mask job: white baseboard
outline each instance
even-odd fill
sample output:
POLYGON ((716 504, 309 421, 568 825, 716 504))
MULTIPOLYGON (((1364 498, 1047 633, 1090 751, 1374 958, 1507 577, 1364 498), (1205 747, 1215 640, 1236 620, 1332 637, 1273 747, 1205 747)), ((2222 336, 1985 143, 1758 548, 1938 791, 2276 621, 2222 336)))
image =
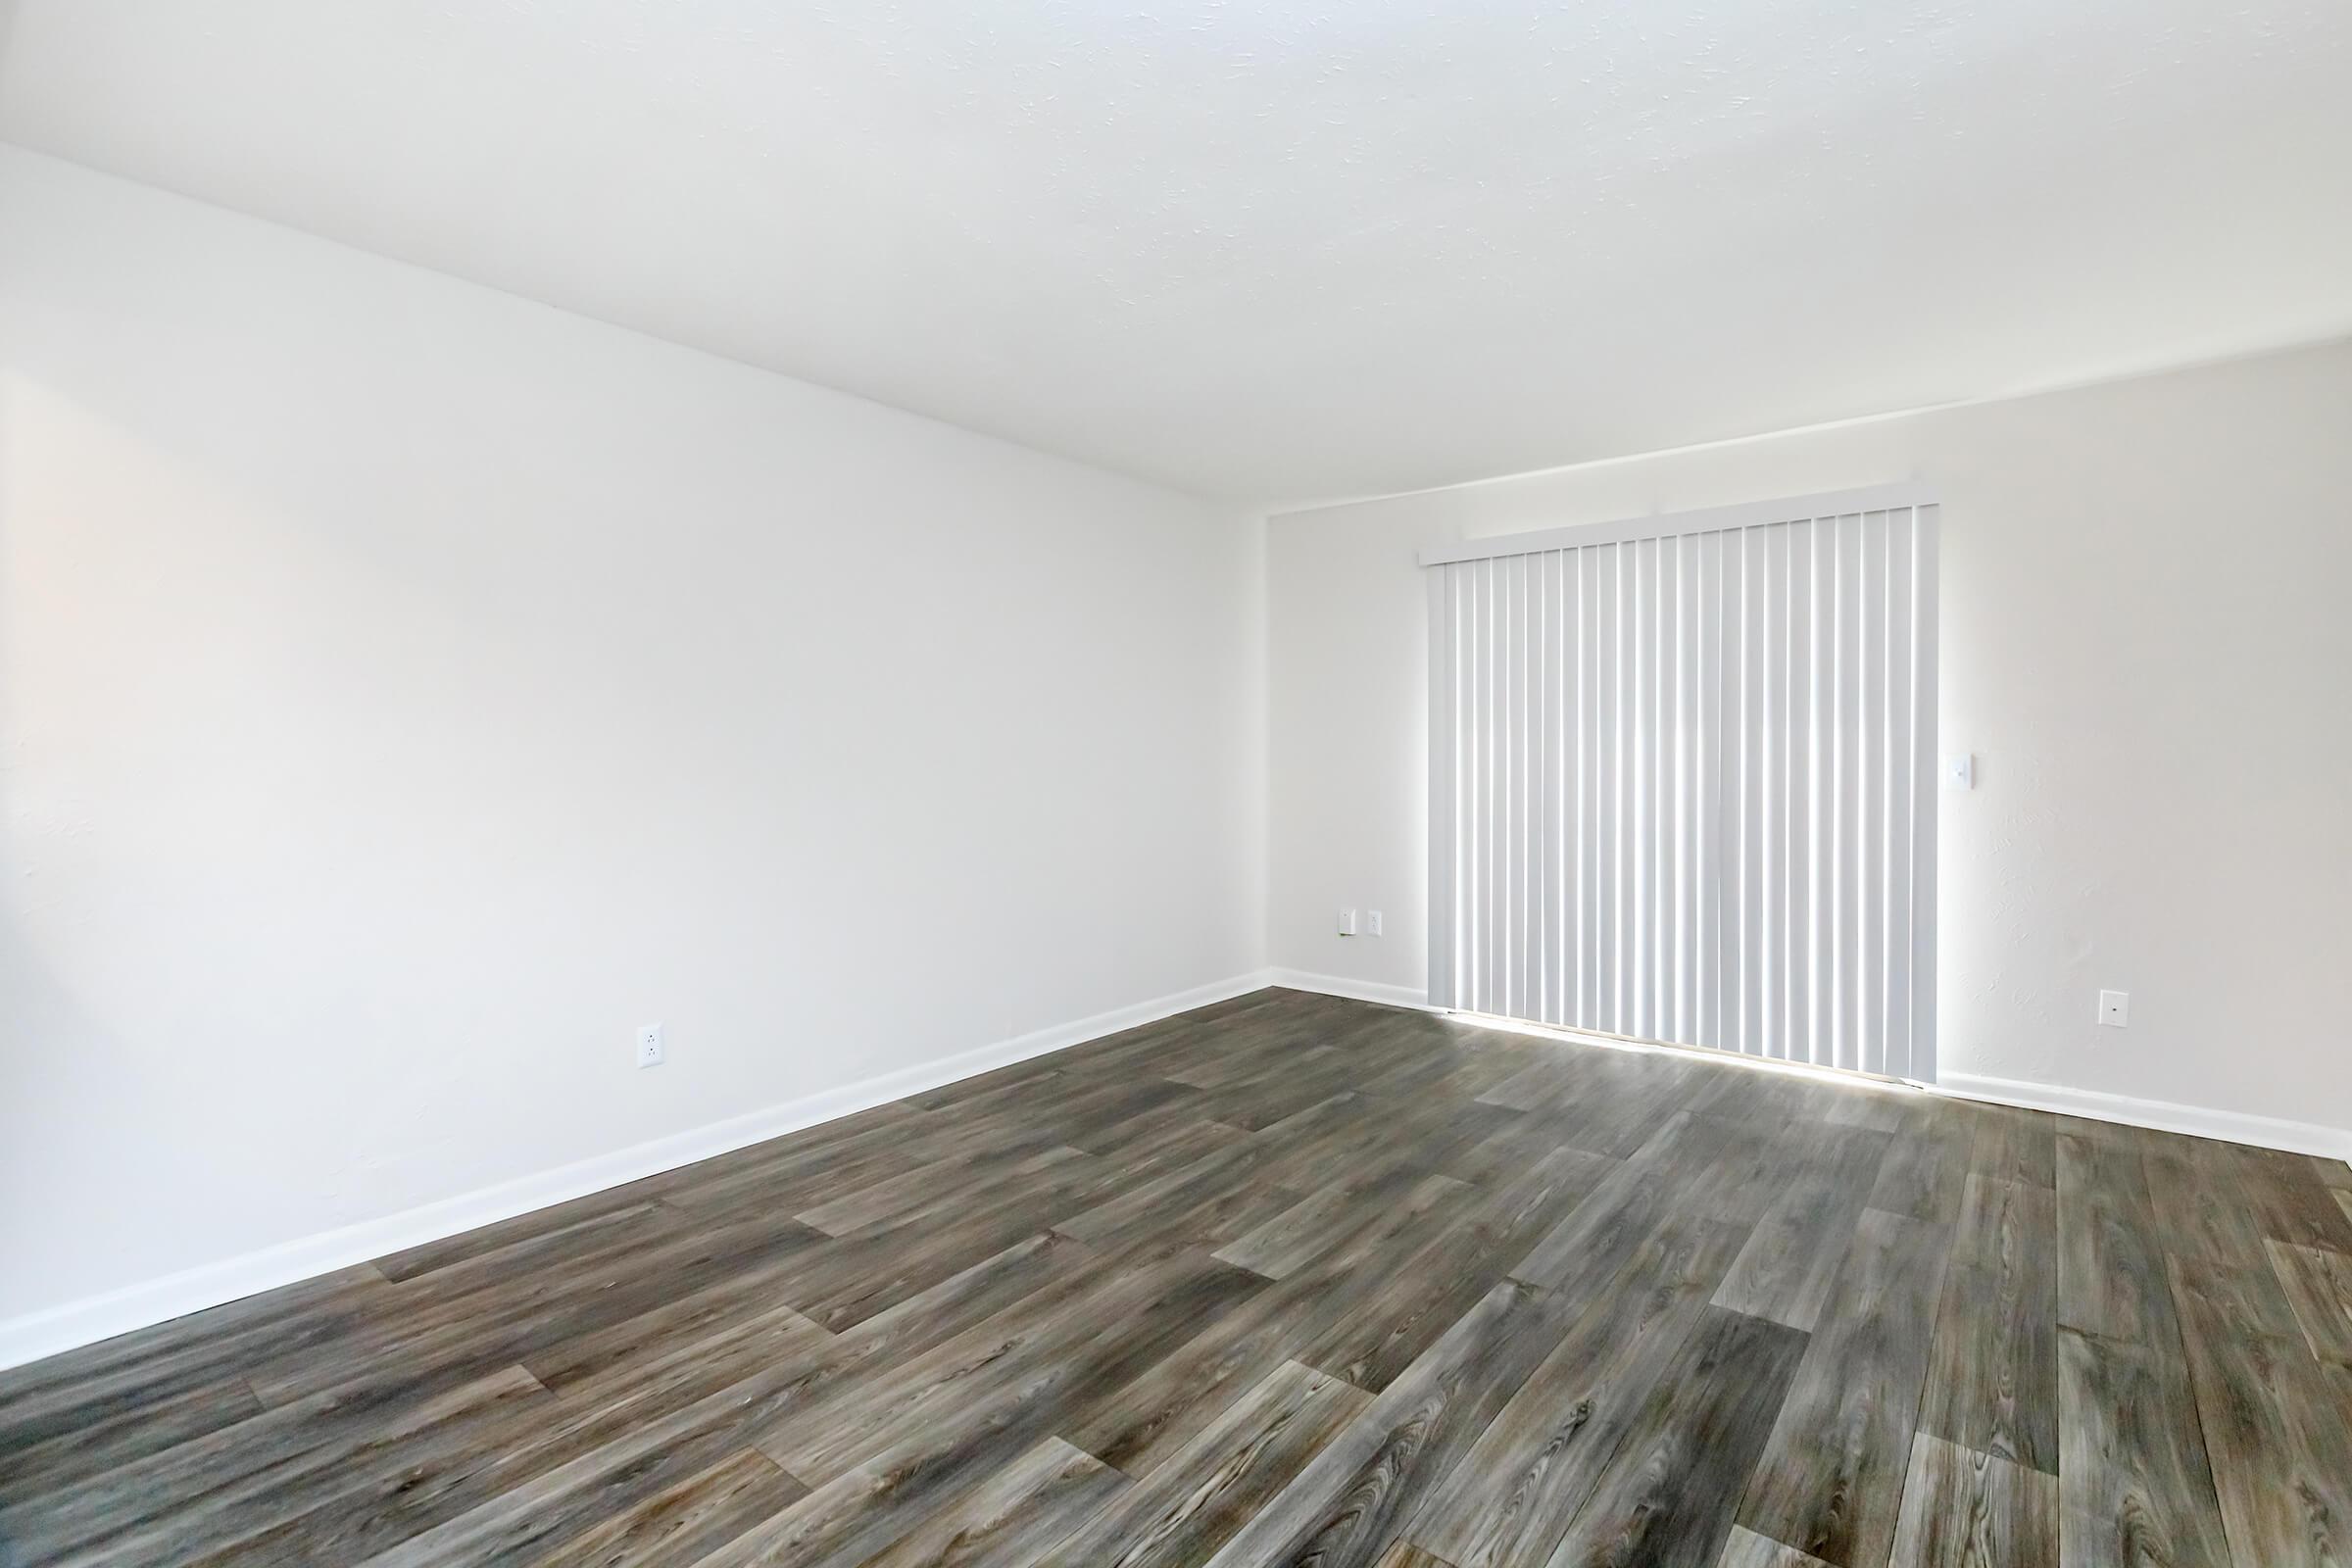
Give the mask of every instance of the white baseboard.
POLYGON ((1254 971, 818 1093, 402 1211, 276 1245, 0 1322, 0 1368, 14 1366, 708 1158, 765 1140, 1273 984, 1266 971, 1254 971))
MULTIPOLYGON (((10 1367, 674 1168, 985 1072, 1271 985, 1386 1004, 1427 1008, 1426 994, 1418 989, 1271 967, 983 1047, 388 1215, 273 1246, 0 1322, 0 1368, 10 1367)), ((1935 1092, 2352 1161, 2352 1130, 2002 1078, 1946 1072, 1935 1092)))
MULTIPOLYGON (((1944 1072, 1936 1084, 1922 1086, 1932 1092, 2352 1161, 2352 1130, 2021 1080, 1944 1072)), ((1276 967, 1265 972, 1266 984, 1395 1005, 1427 1007, 1426 992, 1416 989, 1276 967)))
POLYGON ((1944 1072, 1936 1088, 1940 1093, 2078 1116, 2352 1161, 2352 1130, 2021 1080, 1944 1072))
POLYGON ((1426 991, 1419 989, 1284 968, 1271 968, 1263 972, 1262 983, 1287 988, 1386 1004, 1421 1008, 1429 1007, 1426 991))

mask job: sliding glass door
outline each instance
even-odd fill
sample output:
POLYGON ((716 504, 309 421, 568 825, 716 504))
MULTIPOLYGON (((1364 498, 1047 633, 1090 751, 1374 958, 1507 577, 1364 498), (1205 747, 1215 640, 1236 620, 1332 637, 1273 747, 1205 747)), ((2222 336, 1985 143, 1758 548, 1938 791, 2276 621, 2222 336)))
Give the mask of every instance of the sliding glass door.
POLYGON ((1936 507, 1892 489, 1768 508, 1488 541, 1431 553, 1431 1001, 1439 1006, 1929 1081, 1935 1072, 1936 507))

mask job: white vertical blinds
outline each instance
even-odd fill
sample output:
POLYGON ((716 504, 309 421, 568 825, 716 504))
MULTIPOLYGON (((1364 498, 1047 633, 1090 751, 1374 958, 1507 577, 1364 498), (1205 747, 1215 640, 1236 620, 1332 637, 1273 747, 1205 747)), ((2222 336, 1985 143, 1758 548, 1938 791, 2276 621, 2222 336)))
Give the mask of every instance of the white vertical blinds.
POLYGON ((1431 1003, 1575 1028, 1927 1080, 1934 1078, 1936 507, 1911 504, 1629 537, 1625 528, 1528 536, 1526 550, 1431 564, 1431 1003))

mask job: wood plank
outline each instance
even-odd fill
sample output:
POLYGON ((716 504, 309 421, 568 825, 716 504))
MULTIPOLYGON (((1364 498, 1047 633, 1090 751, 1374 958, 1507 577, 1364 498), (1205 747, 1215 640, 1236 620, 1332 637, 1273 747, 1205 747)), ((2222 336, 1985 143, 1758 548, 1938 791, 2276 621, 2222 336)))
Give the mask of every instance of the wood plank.
POLYGON ((1336 1093, 1356 1091, 1363 1067, 1351 1053, 1328 1045, 1269 1057, 1254 1074, 1231 1079, 1200 1094, 1198 1103, 1202 1115, 1252 1132, 1263 1130, 1336 1093))
POLYGON ((2177 1305, 2182 1309, 2184 1340, 2186 1333, 2185 1309, 2189 1293, 2203 1298, 2206 1325, 2226 1324, 2231 1337, 2300 1339, 2302 1330, 2274 1269, 2265 1266, 2231 1267, 2170 1254, 2166 1260, 2177 1305))
POLYGON ((1493 1287, 1537 1239, 1546 1233, 1585 1199, 1616 1161, 1562 1147, 1516 1180, 1489 1193, 1386 1278, 1358 1292, 1350 1309, 1294 1351, 1296 1358, 1373 1393, 1381 1392, 1493 1287))
POLYGON ((1877 1210, 1866 1210, 1835 1286, 1838 1310, 1813 1334, 1739 1511, 1739 1522, 1757 1534, 1796 1547, 1838 1568, 1878 1568, 1886 1561, 1899 1511, 1949 1245, 1948 1229, 1877 1210))
POLYGON ((1821 1121, 1821 1086, 1799 1075, 1739 1066, 1706 1064, 1710 1070, 1704 1071, 1682 1107, 1694 1113, 1753 1123, 1776 1130, 1797 1120, 1821 1121))
POLYGON ((782 1307, 750 1322, 638 1360, 609 1367, 594 1377, 560 1390, 567 1405, 584 1410, 634 1411, 647 1418, 668 1414, 722 1389, 751 1385, 788 1365, 801 1369, 790 1384, 791 1397, 810 1404, 833 1388, 875 1369, 901 1364, 1026 1298, 1066 1286, 1080 1271, 1101 1265, 1095 1253, 1071 1239, 1046 1233, 1025 1239, 890 1310, 836 1336, 816 1329, 796 1311, 782 1307))
POLYGON ((1911 1128, 1921 1101, 1918 1091, 1858 1078, 1851 1084, 1841 1085, 1823 1115, 1833 1125, 1853 1126, 1891 1134, 1911 1128))
POLYGON ((35 1442, 13 1442, 0 1448, 0 1504, 21 1500, 106 1472, 259 1415, 265 1409, 241 1377, 231 1377, 91 1413, 81 1424, 69 1426, 35 1442))
POLYGON ((2046 1114, 2004 1105, 1979 1103, 1974 1111, 1978 1132, 1972 1155, 1971 1175, 1990 1181, 2012 1182, 2046 1189, 2054 1189, 2056 1177, 2056 1119, 2046 1114))
POLYGON ((1558 1104, 1585 1091, 1598 1092, 1606 1067, 1601 1058, 1592 1052, 1543 1052, 1522 1060, 1516 1069, 1479 1094, 1480 1102, 1544 1117, 1548 1121, 1558 1104))
POLYGON ((394 1289, 372 1267, 364 1265, 228 1303, 0 1373, 0 1447, 28 1446, 244 1374, 260 1355, 344 1359, 352 1345, 393 1308, 394 1289))
POLYGON ((1079 1446, 1139 1479, 1151 1478, 1246 1390, 1350 1310, 1361 1280, 1385 1275, 1476 1200, 1480 1192, 1447 1176, 1424 1175, 1391 1212, 1358 1215, 1354 1232, 1339 1246, 1268 1289, 1243 1307, 1218 1319, 1063 1434, 1079 1446))
POLYGON ((2294 1317, 2314 1355, 2320 1360, 2352 1368, 2352 1258, 2340 1253, 2272 1241, 2267 1244, 2269 1256, 2294 1317))
POLYGON ((1457 1324, 1385 1391, 1208 1560, 1212 1568, 1311 1563, 1318 1568, 1372 1568, 1435 1485, 1555 1343, 1562 1326, 1545 1295, 1516 1280, 1495 1285, 1457 1324))
POLYGON ((2054 1190, 1972 1174, 1968 1179, 1947 1274, 1920 1419, 1922 1432, 2054 1475, 2058 1464, 2056 1366, 2056 1205, 2054 1190))
POLYGON ((1683 1185, 1696 1180, 1712 1166, 1734 1135, 1734 1124, 1682 1111, 1669 1119, 1637 1152, 1613 1170, 1511 1269, 1512 1277, 1544 1289, 1559 1289, 1581 1282, 1588 1287, 1613 1276, 1679 1200, 1683 1185))
POLYGON ((466 1456, 477 1431, 501 1437, 514 1430, 515 1418, 543 1420, 553 1397, 516 1367, 448 1389, 421 1393, 395 1377, 350 1386, 226 1427, 114 1470, 0 1509, 0 1536, 24 1562, 185 1560, 260 1536, 333 1500, 409 1470, 416 1453, 466 1456))
MULTIPOLYGON (((1051 1106, 1043 1117, 1014 1113, 1016 1124, 1033 1126, 1066 1145, 1100 1156, 1122 1155, 1143 1142, 1167 1135, 1177 1128, 1206 1129, 1217 1125, 1208 1111, 1206 1096, 1185 1085, 1147 1074, 1103 1074, 1088 1072, 1082 1062, 1071 1067, 1071 1079, 1088 1083, 1088 1090, 1061 1106, 1051 1106)), ((1023 1111, 1039 1098, 1023 1095, 1023 1111)))
POLYGON ((1890 1562, 1894 1568, 2046 1568, 2061 1561, 2057 1484, 2052 1476, 1924 1434, 1916 1438, 1890 1562))
POLYGON ((762 1442, 771 1457, 811 1456, 786 1466, 804 1481, 830 1474, 809 1495, 729 1544, 726 1561, 810 1568, 851 1568, 912 1531, 985 1482, 1005 1455, 1086 1419, 1092 1408, 1179 1342, 1200 1317, 1219 1309, 1218 1291, 1233 1282, 1263 1283, 1194 1253, 1181 1253, 1152 1265, 1146 1280, 1112 1279, 1099 1297, 1068 1304, 1044 1324, 1025 1314, 1038 1343, 995 1359, 965 1360, 953 1341, 968 1396, 930 1384, 913 1402, 894 1394, 852 1404, 845 1413, 863 1422, 847 1444, 822 1427, 805 1434, 798 1423, 768 1424, 762 1442), (1092 1327, 1093 1332, 1060 1333, 1065 1323, 1092 1327))
POLYGON ((1805 1164, 1766 1210, 1716 1296, 1715 1304, 1728 1310, 1768 1319, 1809 1332, 1818 1321, 1885 1156, 1888 1134, 1861 1127, 1836 1128, 1824 1125, 1820 1154, 1805 1164))
POLYGON ((1056 1438, 1048 1437, 1008 1464, 971 1494, 936 1513, 889 1548, 866 1559, 864 1568, 1012 1568, 1028 1563, 1131 1486, 1126 1477, 1056 1438))
POLYGON ((1954 1230, 1953 1262, 1995 1268, 2020 1268, 2022 1259, 2052 1252, 2056 1243, 2056 1202, 2054 1190, 2017 1182, 1997 1180, 1972 1173, 1965 1183, 1961 1216, 1954 1230))
POLYGON ((2201 1147, 2216 1179, 2234 1182, 2253 1210, 2256 1227, 2266 1239, 2352 1255, 2352 1221, 2308 1156, 2237 1145, 2208 1144, 2201 1147))
POLYGON ((572 1395, 570 1414, 497 1456, 504 1484, 397 1499, 404 1547, 418 1561, 522 1556, 559 1545, 571 1535, 740 1448, 874 1381, 960 1329, 968 1333, 1008 1285, 1047 1279, 1036 1295, 1059 1299, 1100 1283, 1105 1264, 1066 1238, 1037 1239, 1006 1259, 992 1261, 836 1337, 819 1331, 744 1372, 732 1354, 713 1362, 682 1354, 652 1378, 635 1379, 626 1399, 595 1404, 572 1395), (1080 1268, 1055 1267, 1073 1256, 1084 1260, 1080 1268))
POLYGON ((1714 1121, 1722 1131, 1714 1155, 1694 1176, 1675 1182, 1671 1205, 1678 1212, 1738 1225, 1743 1232, 1750 1231, 1820 1152, 1816 1136, 1821 1123, 1807 1119, 1774 1125, 1714 1121))
POLYGON ((1455 1568, 1451 1564, 1408 1543, 1396 1542, 1381 1557, 1378 1568, 1455 1568))
POLYGON ((796 1258, 773 1293, 828 1332, 845 1334, 1045 1231, 1070 1192, 1068 1184, 1053 1183, 1043 1189, 971 1213, 927 1235, 839 1239, 796 1258))
POLYGON ((1301 1194, 1327 1181, 1335 1170, 1387 1157, 1419 1122, 1418 1116, 1400 1116, 1392 1105, 1351 1090, 1323 1101, 1253 1135, 1255 1141, 1275 1152, 1261 1176, 1271 1186, 1291 1188, 1301 1194))
POLYGON ((556 1548, 710 1469, 743 1446, 726 1428, 738 1400, 754 1402, 765 1386, 717 1393, 674 1412, 587 1411, 564 1407, 520 1411, 473 1434, 469 1443, 443 1443, 368 1473, 337 1470, 323 1497, 310 1488, 312 1505, 271 1531, 220 1553, 222 1564, 281 1560, 331 1562, 519 1560, 556 1548), (476 1528, 483 1520, 526 1520, 505 1534, 476 1528))
POLYGON ((618 1514, 536 1561, 533 1568, 608 1568, 620 1563, 632 1568, 685 1568, 806 1494, 807 1489, 755 1450, 745 1449, 618 1514))
POLYGON ((1819 1559, 1740 1527, 1734 1528, 1715 1568, 1831 1568, 1819 1559))
POLYGON ((2232 1267, 2261 1267, 2268 1261, 2252 1210, 2232 1181, 2217 1178, 2209 1161, 2198 1152, 2198 1141, 2174 1134, 2142 1130, 2141 1152, 2152 1216, 2166 1251, 2232 1267))
POLYGON ((1958 1218, 1976 1134, 1975 1124, 1956 1112, 1951 1102, 1923 1098, 1916 1102, 1903 1125, 1894 1132, 1868 1200, 1869 1207, 1940 1224, 1951 1224, 1958 1218))
POLYGON ((1697 1064, 1664 1054, 1617 1052, 1593 1059, 1599 1064, 1595 1086, 1552 1102, 1546 1109, 1564 1143, 1575 1149, 1618 1158, 1631 1157, 1673 1115, 1705 1071, 1697 1064))
POLYGON ((2346 1401, 2314 1370, 2320 1367, 2299 1336, 2278 1333, 2260 1303, 2276 1291, 2273 1283, 2175 1257, 2172 1271, 2195 1399, 2227 1535, 2237 1563, 2276 1568, 2339 1567, 2352 1557, 2352 1430, 2347 1430, 2346 1401))
POLYGON ((1736 1226, 1678 1216, 1665 1222, 1645 1240, 1613 1288, 1597 1298, 1454 1464, 1408 1527, 1408 1539, 1463 1568, 1544 1561, 1599 1481, 1603 1469, 1651 1403, 1685 1345, 1706 1314, 1708 1301, 1745 1238, 1736 1226))
POLYGON ((510 1270, 496 1256, 466 1260, 393 1287, 389 1306, 328 1358, 299 1347, 271 1349, 243 1368, 257 1394, 272 1405, 317 1393, 349 1376, 354 1362, 480 1375, 570 1338, 596 1332, 707 1287, 758 1270, 781 1271, 796 1257, 808 1257, 826 1239, 784 1215, 752 1214, 706 1227, 669 1218, 641 1233, 633 1228, 589 1255, 546 1268, 510 1270), (490 1266, 487 1276, 475 1278, 477 1266, 490 1266))
POLYGON ((1053 1223, 1062 1233, 1107 1249, 1130 1247, 1155 1239, 1182 1238, 1215 1244, 1233 1240, 1298 1199, 1272 1181, 1267 1171, 1285 1152, 1280 1142, 1260 1137, 1226 1146, 1053 1223))
POLYGON ((2149 1563, 2175 1568, 2232 1568, 2193 1399, 2177 1344, 2155 1348, 2095 1338, 2067 1327, 2060 1332, 2061 1459, 2059 1477, 2062 1550, 2068 1568, 2136 1568, 2149 1563))
POLYGON ((1295 1361, 1285 1361, 1176 1453, 1146 1482, 1131 1489, 1068 1539, 1029 1560, 1118 1568, 1185 1568, 1207 1559, 1371 1401, 1371 1395, 1295 1361))
POLYGON ((849 1340, 822 1332, 793 1309, 779 1306, 751 1318, 727 1324, 678 1345, 655 1340, 626 1360, 602 1363, 596 1374, 549 1386, 573 1409, 634 1409, 646 1412, 674 1410, 719 1389, 738 1384, 783 1361, 807 1357, 812 1366, 855 1360, 842 1352, 849 1340))
POLYGON ((2046 1254, 2015 1271, 1955 1262, 1947 1270, 1920 1416, 1920 1431, 2054 1476, 2058 1463, 2055 1279, 2046 1254))
MULTIPOLYGON (((1553 1135, 1554 1130, 1544 1118, 1472 1102, 1456 1107, 1456 1128, 1473 1135, 1454 1141, 1450 1147, 1439 1152, 1433 1162, 1437 1170, 1483 1186, 1509 1180, 1563 1145, 1553 1135), (1484 1129, 1472 1131, 1478 1124, 1473 1118, 1484 1119, 1484 1129)), ((1446 1103, 1442 1097, 1433 1096, 1438 1103, 1446 1103)))
POLYGON ((1563 1147, 1543 1120, 1504 1108, 1432 1094, 1401 1101, 1385 1101, 1365 1095, 1368 1114, 1385 1121, 1393 1133, 1386 1147, 1374 1146, 1364 1157, 1371 1161, 1400 1156, 1424 1168, 1489 1187, 1514 1180, 1537 1162, 1563 1147))
POLYGON ((721 1338, 737 1326, 781 1332, 788 1317, 798 1325, 804 1336, 826 1332, 790 1307, 770 1305, 780 1294, 784 1275, 802 1261, 794 1255, 771 1267, 757 1268, 606 1327, 524 1347, 522 1364, 545 1386, 561 1394, 594 1383, 613 1383, 625 1377, 629 1369, 658 1358, 686 1344, 705 1344, 721 1338))
POLYGON ((967 1156, 925 1162, 901 1176, 869 1184, 797 1211, 795 1219, 833 1238, 874 1234, 897 1226, 919 1222, 928 1214, 936 1216, 943 1204, 982 1204, 998 1192, 1032 1190, 1039 1175, 1073 1166, 1094 1172, 1103 1168, 1099 1158, 1061 1143, 1033 1152, 1026 1144, 984 1149, 967 1156))
POLYGON ((1808 1336, 1779 1323, 1709 1306, 1662 1380, 1660 1396, 1648 1403, 1548 1560, 1551 1568, 1597 1568, 1627 1562, 1710 1564, 1720 1556, 1753 1464, 1766 1446, 1808 1336))
MULTIPOLYGON (((1490 1093, 1535 1058, 1552 1054, 1550 1043, 1473 1027, 1451 1018, 1439 1021, 1454 1033, 1446 1071, 1427 1084, 1428 1093, 1491 1104, 1490 1093)), ((1368 1093, 1383 1093, 1391 1088, 1385 1080, 1366 1085, 1368 1093)))
POLYGON ((1180 1109, 1190 1110, 1193 1119, 1208 1119, 1200 1112, 1204 1101, 1199 1089, 1151 1073, 1124 1074, 1107 1079, 1067 1068, 1054 1079, 1054 1093, 1039 1094, 1033 1086, 1012 1085, 998 1094, 965 1102, 950 1120, 978 1134, 993 1134, 1008 1146, 1024 1143, 1033 1147, 1114 1144, 1114 1129, 1141 1121, 1158 1123, 1180 1109))
POLYGON ((416 1568, 442 1561, 504 1561, 541 1551, 576 1533, 579 1515, 609 1497, 647 1495, 657 1475, 691 1463, 711 1446, 754 1445, 814 1491, 726 1546, 753 1561, 860 1561, 911 1532, 928 1515, 979 1485, 1005 1453, 1037 1441, 1072 1396, 1155 1355, 1193 1313, 1213 1308, 1212 1279, 1241 1276, 1237 1269, 1175 1257, 1110 1280, 1099 1294, 1063 1290, 1047 1321, 1030 1320, 1026 1354, 971 1359, 971 1339, 942 1345, 966 1371, 972 1398, 953 1398, 935 1388, 920 1411, 901 1397, 875 1405, 859 1401, 888 1379, 841 1380, 813 1399, 805 1393, 805 1373, 780 1367, 649 1425, 638 1425, 424 1532, 382 1557, 377 1568, 416 1568), (811 1425, 811 1464, 791 1463, 787 1434, 811 1425), (1067 1332, 1075 1318, 1116 1327, 1085 1339, 1067 1332), (815 1414, 828 1409, 859 1424, 846 1432, 815 1414))
POLYGON ((2058 1138, 2058 1323, 2088 1334, 2156 1349, 2177 1345, 2179 1334, 2162 1250, 2148 1196, 2137 1141, 2118 1142, 2067 1133, 2058 1138))
MULTIPOLYGON (((1162 1355, 1226 1309, 1265 1288, 1265 1281, 1179 1244, 1131 1262, 1114 1256, 1038 1294, 915 1356, 859 1381, 844 1383, 763 1431, 758 1445, 791 1474, 815 1486, 831 1480, 899 1445, 963 1420, 1000 1397, 1035 1402, 1126 1360, 1135 1346, 1152 1343, 1162 1355)), ((1127 1380, 1094 1392, 1105 1399, 1127 1380)), ((1157 1353, 1133 1370, 1142 1373, 1157 1353)))
MULTIPOLYGON (((1416 1159, 1393 1157, 1379 1160, 1326 1184, 1214 1251, 1216 1258, 1270 1279, 1282 1279, 1299 1271, 1358 1231, 1362 1215, 1394 1205, 1404 1194, 1430 1180, 1416 1159)), ((1437 1180, 1452 1183, 1468 1197, 1471 1184, 1440 1175, 1437 1180)))

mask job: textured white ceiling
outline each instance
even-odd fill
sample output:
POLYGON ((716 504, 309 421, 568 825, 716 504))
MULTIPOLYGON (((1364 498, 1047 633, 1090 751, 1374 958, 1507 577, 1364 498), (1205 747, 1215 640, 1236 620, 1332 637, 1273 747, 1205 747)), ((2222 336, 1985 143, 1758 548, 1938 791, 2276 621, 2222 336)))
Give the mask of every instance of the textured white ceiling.
POLYGON ((2330 0, 1626 0, 1562 5, 1329 0, 796 4, 783 0, 27 0, 0 9, 0 137, 668 338, 1201 493, 1272 502, 1391 491, 2085 378, 2352 329, 2352 3, 2330 0))

